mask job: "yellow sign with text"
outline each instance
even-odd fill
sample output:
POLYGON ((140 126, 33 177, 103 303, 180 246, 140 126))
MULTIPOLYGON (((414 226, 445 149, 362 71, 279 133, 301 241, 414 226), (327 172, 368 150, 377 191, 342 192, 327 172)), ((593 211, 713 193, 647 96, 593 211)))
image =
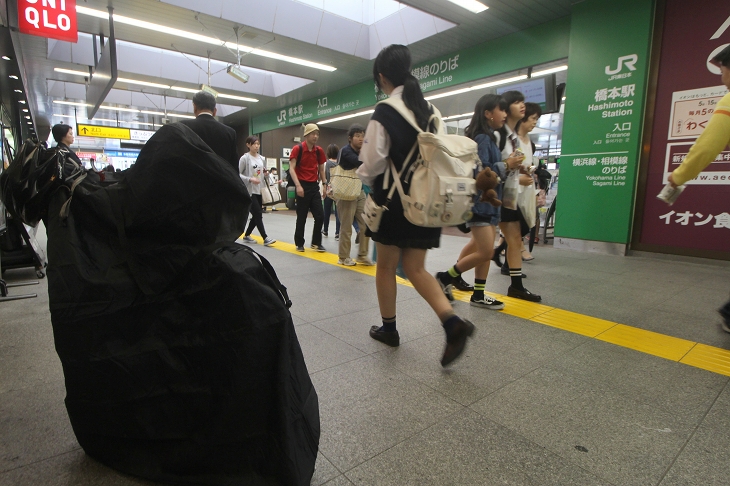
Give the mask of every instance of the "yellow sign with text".
POLYGON ((78 136, 118 139, 125 140, 130 140, 131 138, 130 129, 124 128, 108 127, 104 126, 88 125, 78 124, 76 134, 78 136))

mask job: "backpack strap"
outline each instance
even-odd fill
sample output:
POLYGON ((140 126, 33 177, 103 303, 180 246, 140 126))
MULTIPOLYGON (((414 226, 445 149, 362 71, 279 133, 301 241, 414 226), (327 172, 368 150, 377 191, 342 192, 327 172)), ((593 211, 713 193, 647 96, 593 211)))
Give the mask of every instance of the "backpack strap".
MULTIPOLYGON (((379 104, 385 104, 390 106, 398 112, 410 125, 416 129, 417 133, 424 133, 424 130, 421 129, 417 122, 414 114, 405 104, 401 98, 394 98, 390 97, 377 103, 379 104)), ((436 121, 435 126, 437 133, 443 132, 443 124, 440 113, 436 107, 429 103, 432 113, 427 123, 427 127, 430 126, 433 121, 436 121)))

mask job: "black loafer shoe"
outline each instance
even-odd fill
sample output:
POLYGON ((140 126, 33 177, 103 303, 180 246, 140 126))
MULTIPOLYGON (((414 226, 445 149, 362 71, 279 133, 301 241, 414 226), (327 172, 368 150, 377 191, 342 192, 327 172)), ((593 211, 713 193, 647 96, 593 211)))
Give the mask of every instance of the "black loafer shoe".
POLYGON ((464 282, 463 278, 460 276, 455 279, 454 279, 452 284, 456 289, 461 291, 472 292, 474 291, 474 287, 465 281, 464 282))
POLYGON ((535 302, 541 302, 541 296, 536 294, 531 293, 528 289, 517 289, 511 286, 508 289, 508 296, 521 299, 528 301, 535 302))
POLYGON ((370 337, 387 345, 393 347, 399 347, 399 334, 397 330, 392 332, 386 331, 381 330, 380 326, 372 326, 369 332, 370 337))
POLYGON ((444 368, 457 359, 463 352, 465 348, 467 338, 473 335, 475 330, 475 326, 467 320, 460 319, 453 327, 449 333, 447 331, 446 344, 441 361, 441 364, 444 368))
POLYGON ((493 256, 491 260, 498 266, 501 267, 503 266, 503 262, 501 261, 499 253, 495 251, 493 256))
MULTIPOLYGON (((510 276, 509 268, 503 265, 501 268, 501 274, 506 276, 510 276)), ((523 273, 522 272, 521 278, 527 278, 527 275, 523 273)))

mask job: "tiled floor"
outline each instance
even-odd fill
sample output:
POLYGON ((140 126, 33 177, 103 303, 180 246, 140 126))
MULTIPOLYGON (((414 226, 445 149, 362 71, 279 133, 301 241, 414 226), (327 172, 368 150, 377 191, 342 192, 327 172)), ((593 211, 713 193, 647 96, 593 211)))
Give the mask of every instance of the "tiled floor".
MULTIPOLYGON (((412 287, 398 287, 398 322, 402 346, 391 349, 367 337, 367 329, 380 321, 373 277, 333 265, 278 249, 253 246, 273 264, 295 303, 291 309, 307 365, 319 396, 322 431, 319 460, 312 484, 345 485, 725 485, 730 483, 730 398, 729 377, 509 315, 456 303, 455 310, 475 322, 478 330, 461 360, 445 371, 438 363, 444 339, 438 320, 412 287)), ((546 305, 730 350, 730 335, 721 331, 716 310, 728 297, 730 267, 724 263, 638 256, 616 257, 559 250, 540 244, 535 251, 536 260, 524 264, 527 288, 542 295, 546 305)), ((65 413, 62 370, 53 346, 46 283, 41 280, 38 299, 0 303, 0 485, 134 485, 151 484, 118 473, 86 457, 77 444, 65 413)), ((450 267, 466 239, 458 236, 442 236, 442 247, 429 253, 427 265, 432 272, 450 267)), ((284 243, 293 241, 294 216, 288 211, 264 216, 269 234, 284 243)), ((504 295, 510 280, 493 267, 486 290, 504 295)), ((34 279, 33 271, 11 270, 5 274, 8 281, 34 279)), ((333 227, 323 243, 329 252, 336 253, 333 227)), ((31 288, 14 288, 16 294, 31 288)))

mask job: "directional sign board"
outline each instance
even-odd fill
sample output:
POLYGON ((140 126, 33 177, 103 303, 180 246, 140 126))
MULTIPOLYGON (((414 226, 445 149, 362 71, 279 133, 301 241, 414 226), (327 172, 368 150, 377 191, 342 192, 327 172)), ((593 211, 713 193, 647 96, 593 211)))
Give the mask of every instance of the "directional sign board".
POLYGON ((155 133, 154 131, 144 130, 137 130, 125 128, 112 127, 92 125, 78 124, 77 126, 76 135, 79 136, 116 139, 123 140, 131 140, 145 142, 155 133))

